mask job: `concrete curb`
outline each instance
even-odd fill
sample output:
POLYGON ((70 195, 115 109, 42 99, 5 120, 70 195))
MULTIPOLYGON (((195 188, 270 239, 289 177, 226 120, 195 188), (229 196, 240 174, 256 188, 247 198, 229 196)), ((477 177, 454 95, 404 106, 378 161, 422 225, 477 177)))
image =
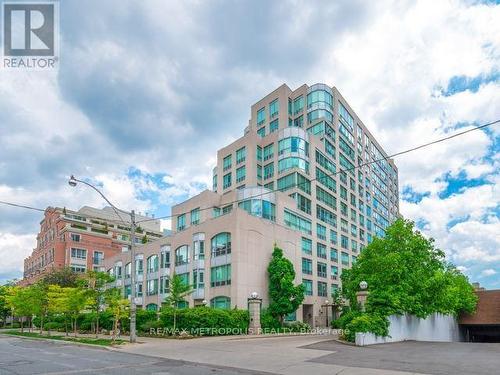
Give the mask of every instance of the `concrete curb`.
POLYGON ((117 347, 121 345, 119 345, 110 347, 101 345, 87 343, 83 343, 71 341, 52 339, 48 337, 47 338, 43 337, 31 337, 15 335, 8 334, 0 332, 1 336, 17 338, 31 340, 42 340, 51 342, 77 346, 90 347, 111 350, 117 349, 117 347))

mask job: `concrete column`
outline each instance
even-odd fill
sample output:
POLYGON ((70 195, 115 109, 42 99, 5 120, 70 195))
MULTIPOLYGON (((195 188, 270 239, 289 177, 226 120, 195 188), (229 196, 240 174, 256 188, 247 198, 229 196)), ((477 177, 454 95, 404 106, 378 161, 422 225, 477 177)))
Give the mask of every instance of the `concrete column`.
POLYGON ((364 313, 365 309, 365 305, 369 292, 365 290, 363 290, 356 293, 357 302, 360 304, 361 309, 364 313))
POLYGON ((260 334, 261 330, 260 315, 262 299, 258 298, 248 298, 249 321, 249 328, 248 333, 252 335, 260 334))

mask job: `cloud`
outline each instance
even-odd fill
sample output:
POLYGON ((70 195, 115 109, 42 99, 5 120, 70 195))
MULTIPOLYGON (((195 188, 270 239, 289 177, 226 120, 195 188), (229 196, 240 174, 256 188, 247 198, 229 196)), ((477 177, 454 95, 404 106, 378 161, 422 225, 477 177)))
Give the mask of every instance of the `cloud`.
POLYGON ((483 270, 481 274, 484 276, 491 276, 496 274, 497 272, 493 269, 487 269, 483 270))
MULTIPOLYGON (((61 4, 61 66, 58 72, 10 72, 0 77, 0 198, 44 208, 49 204, 77 208, 85 204, 101 207, 105 204, 96 193, 82 187, 71 189, 66 182, 71 173, 95 183, 121 208, 169 216, 170 206, 209 187, 217 150, 241 136, 248 122, 250 105, 285 82, 293 89, 305 83, 325 82, 338 88, 384 148, 390 154, 500 117, 499 51, 500 47, 500 5, 465 1, 374 2, 348 1, 293 2, 190 2, 86 1, 84 18, 80 6, 73 2, 61 4)), ((498 160, 500 125, 485 131, 477 132, 395 159, 400 173, 401 213, 425 224, 425 234, 434 236, 454 261, 476 277, 484 268, 478 264, 497 260, 498 222, 494 217, 498 203, 498 160)), ((0 207, 0 234, 33 237, 37 231, 40 213, 0 207)))

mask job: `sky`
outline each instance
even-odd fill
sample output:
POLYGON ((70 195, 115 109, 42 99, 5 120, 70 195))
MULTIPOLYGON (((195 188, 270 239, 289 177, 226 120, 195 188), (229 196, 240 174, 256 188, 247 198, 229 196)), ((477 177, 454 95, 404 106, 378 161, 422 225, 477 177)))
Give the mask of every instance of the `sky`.
MULTIPOLYGON (((292 90, 304 84, 323 83, 337 87, 382 146, 390 154, 500 118, 500 3, 493 1, 242 1, 184 1, 66 0, 60 3, 60 67, 54 71, 0 70, 0 200, 40 207, 63 206, 76 209, 84 205, 104 207, 102 199, 89 189, 68 187, 67 180, 71 174, 95 182, 117 206, 159 216, 168 215, 172 206, 209 187, 217 150, 241 136, 250 116, 250 105, 285 82, 292 90)), ((488 288, 500 289, 500 124, 395 159, 399 170, 400 210, 405 217, 414 220, 420 230, 446 252, 448 259, 473 280, 488 288)), ((0 282, 22 276, 23 259, 33 250, 42 214, 33 211, 0 206, 0 282)))

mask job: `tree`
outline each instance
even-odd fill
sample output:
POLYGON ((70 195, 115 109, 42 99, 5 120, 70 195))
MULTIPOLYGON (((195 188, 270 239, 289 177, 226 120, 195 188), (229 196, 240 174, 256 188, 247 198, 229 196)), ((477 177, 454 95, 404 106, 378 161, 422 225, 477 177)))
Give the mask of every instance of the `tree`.
POLYGON ((175 333, 176 327, 176 323, 177 311, 179 304, 185 302, 185 297, 192 293, 193 291, 192 285, 186 284, 182 278, 174 273, 171 278, 169 288, 169 293, 164 302, 166 306, 173 308, 174 316, 174 323, 173 330, 175 333))
POLYGON ((12 312, 12 315, 18 317, 20 320, 21 328, 21 332, 24 332, 24 317, 31 317, 33 314, 33 307, 30 298, 29 293, 29 289, 17 286, 8 287, 6 297, 7 304, 10 308, 12 312))
POLYGON ((40 281, 28 287, 28 297, 32 305, 32 313, 40 318, 40 335, 43 331, 44 319, 47 314, 48 310, 48 298, 47 294, 48 290, 48 286, 44 283, 40 281))
POLYGON ((43 276, 42 282, 47 285, 58 285, 62 287, 76 287, 78 283, 79 275, 75 272, 69 267, 65 267, 58 269, 53 269, 48 273, 43 276))
POLYGON ((89 306, 95 315, 95 325, 94 325, 96 337, 98 337, 99 329, 99 314, 101 310, 101 306, 104 306, 105 298, 106 284, 113 281, 113 277, 105 272, 92 271, 88 271, 85 275, 83 279, 84 286, 86 287, 89 299, 89 306))
POLYGON ((283 250, 275 245, 271 260, 268 267, 269 285, 269 294, 270 302, 268 310, 272 316, 282 324, 285 316, 296 311, 304 299, 304 287, 302 284, 294 285, 295 273, 292 262, 283 256, 283 250))
POLYGON ((116 334, 118 330, 118 322, 123 318, 127 318, 129 315, 130 304, 129 300, 122 297, 121 292, 118 288, 113 288, 106 290, 105 299, 107 305, 107 309, 112 313, 114 319, 113 328, 113 332, 112 341, 114 342, 116 338, 116 334))
POLYGON ((80 287, 61 287, 57 285, 50 285, 48 293, 48 302, 49 310, 55 313, 61 313, 70 318, 73 326, 74 337, 77 337, 77 319, 79 315, 89 303, 88 291, 80 287))
POLYGON ((357 261, 350 270, 344 270, 341 276, 344 296, 351 302, 351 306, 356 306, 356 293, 359 289, 359 283, 363 280, 367 282, 370 293, 367 300, 367 311, 373 310, 385 316, 392 314, 408 313, 423 318, 434 312, 457 314, 461 312, 473 312, 477 300, 473 288, 459 271, 445 262, 444 252, 434 246, 434 240, 425 238, 422 234, 414 229, 414 222, 399 219, 386 229, 385 238, 375 238, 373 242, 364 249, 357 261))
POLYGON ((337 313, 343 305, 344 303, 342 296, 339 290, 340 289, 336 289, 332 292, 331 296, 332 300, 333 316, 333 320, 337 318, 337 313))
POLYGON ((407 220, 399 219, 386 229, 384 238, 377 238, 364 249, 351 269, 343 271, 341 277, 343 286, 342 291, 344 297, 350 301, 350 306, 355 309, 357 305, 356 294, 359 290, 359 282, 367 281, 369 293, 365 307, 367 316, 352 321, 351 329, 370 326, 370 331, 379 334, 387 331, 388 322, 387 317, 392 314, 408 314, 423 318, 433 313, 453 314, 457 315, 462 312, 470 313, 474 311, 477 301, 477 297, 467 278, 453 266, 446 263, 444 252, 434 246, 434 240, 425 238, 421 233, 414 229, 414 223, 407 220))
POLYGON ((5 327, 7 317, 11 311, 9 306, 7 300, 8 287, 5 285, 1 285, 0 288, 0 319, 2 322, 2 327, 5 327))

